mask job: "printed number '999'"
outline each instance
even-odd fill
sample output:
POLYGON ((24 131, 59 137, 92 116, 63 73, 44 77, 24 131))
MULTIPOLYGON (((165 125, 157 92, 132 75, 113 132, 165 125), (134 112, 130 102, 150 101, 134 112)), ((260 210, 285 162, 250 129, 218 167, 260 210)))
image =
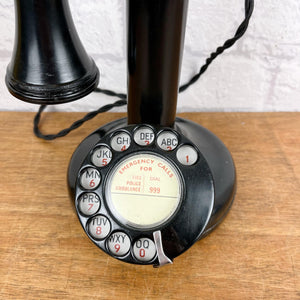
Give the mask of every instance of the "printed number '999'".
POLYGON ((149 189, 150 193, 152 193, 159 194, 160 192, 160 187, 150 187, 149 189))

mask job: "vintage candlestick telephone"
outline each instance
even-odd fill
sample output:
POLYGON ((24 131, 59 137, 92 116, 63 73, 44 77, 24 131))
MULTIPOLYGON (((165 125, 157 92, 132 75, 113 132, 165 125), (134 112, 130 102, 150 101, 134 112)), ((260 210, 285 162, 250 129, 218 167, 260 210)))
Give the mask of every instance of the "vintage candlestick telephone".
MULTIPOLYGON (((84 139, 75 151, 71 159, 68 172, 68 183, 72 200, 82 226, 91 240, 106 253, 125 262, 140 264, 164 265, 169 263, 216 227, 222 220, 230 208, 236 190, 236 177, 234 163, 228 150, 216 136, 198 124, 175 116, 188 4, 188 0, 127 0, 128 28, 128 117, 110 123, 98 129, 84 139)), ((56 104, 76 100, 93 91, 98 85, 99 73, 94 61, 87 55, 76 32, 66 0, 15 0, 16 16, 16 32, 15 45, 11 62, 7 68, 6 83, 10 92, 22 100, 40 104, 56 104)), ((253 8, 253 1, 247 0, 246 4, 246 16, 235 37, 228 41, 209 58, 202 73, 216 56, 232 45, 246 30, 253 8)), ((197 74, 189 84, 195 81, 201 75, 197 74)))

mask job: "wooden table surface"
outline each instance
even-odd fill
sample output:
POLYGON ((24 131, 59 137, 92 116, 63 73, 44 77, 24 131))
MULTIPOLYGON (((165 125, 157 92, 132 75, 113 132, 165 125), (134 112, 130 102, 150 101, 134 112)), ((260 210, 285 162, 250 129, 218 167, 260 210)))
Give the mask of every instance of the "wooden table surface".
MULTIPOLYGON (((221 138, 233 155, 238 175, 238 188, 234 204, 225 221, 213 232, 175 260, 174 264, 157 269, 147 266, 138 266, 121 263, 105 254, 88 239, 78 221, 69 198, 66 183, 66 173, 70 157, 80 141, 96 128, 125 114, 107 113, 97 117, 66 137, 49 142, 38 139, 32 133, 33 113, 0 112, 0 168, 1 172, 0 187, 0 299, 7 299, 136 299, 300 299, 300 126, 300 113, 188 113, 179 115, 201 124, 221 138)), ((58 131, 83 115, 82 113, 44 113, 42 130, 49 133, 58 131)))

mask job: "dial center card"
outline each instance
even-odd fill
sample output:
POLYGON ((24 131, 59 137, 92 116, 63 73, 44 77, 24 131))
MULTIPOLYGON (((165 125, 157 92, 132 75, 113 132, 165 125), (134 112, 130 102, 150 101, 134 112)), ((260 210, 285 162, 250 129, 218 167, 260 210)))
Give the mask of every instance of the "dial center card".
POLYGON ((181 198, 181 180, 178 172, 172 164, 165 159, 157 155, 145 153, 134 155, 121 161, 115 168, 109 177, 106 189, 106 195, 108 206, 117 219, 124 224, 137 228, 151 228, 162 224, 171 218, 179 206, 181 198))

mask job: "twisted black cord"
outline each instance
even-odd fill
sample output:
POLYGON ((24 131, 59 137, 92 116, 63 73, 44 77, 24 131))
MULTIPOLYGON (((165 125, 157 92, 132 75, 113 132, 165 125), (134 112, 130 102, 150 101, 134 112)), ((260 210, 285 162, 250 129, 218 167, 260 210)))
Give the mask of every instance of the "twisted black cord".
POLYGON ((46 105, 41 105, 34 119, 34 132, 36 136, 45 140, 53 140, 57 138, 62 137, 66 135, 70 132, 76 129, 82 125, 82 124, 98 115, 100 113, 106 112, 112 109, 112 108, 122 106, 127 104, 126 100, 122 99, 115 102, 114 103, 103 106, 97 110, 95 111, 90 112, 87 114, 81 119, 76 121, 69 127, 60 131, 59 133, 55 134, 50 134, 46 135, 42 134, 39 128, 39 125, 41 114, 44 110, 46 107, 46 105))
MULTIPOLYGON (((93 118, 100 113, 106 112, 115 107, 127 105, 126 99, 127 95, 123 93, 118 93, 114 91, 106 89, 97 88, 93 91, 122 99, 111 104, 106 105, 102 107, 95 111, 90 112, 86 116, 79 120, 74 122, 70 127, 62 130, 59 133, 46 135, 42 134, 39 128, 40 118, 42 113, 46 107, 46 105, 41 105, 34 119, 34 132, 37 137, 47 140, 52 140, 67 135, 70 131, 74 130, 79 127, 85 122, 93 118)), ((199 72, 195 75, 186 83, 180 86, 179 93, 185 91, 188 87, 196 82, 207 69, 212 62, 221 54, 227 49, 233 46, 237 40, 238 40, 243 36, 246 31, 251 17, 253 12, 254 6, 254 0, 245 0, 245 18, 239 26, 233 38, 227 40, 222 46, 217 48, 215 52, 211 53, 209 57, 206 60, 204 65, 200 68, 199 72)))
POLYGON ((246 31, 248 27, 249 22, 253 12, 254 6, 254 0, 245 0, 245 18, 241 24, 239 26, 233 38, 227 40, 223 45, 223 46, 217 48, 215 52, 211 53, 209 57, 206 60, 205 64, 201 67, 199 72, 190 79, 187 83, 180 86, 179 91, 179 92, 183 92, 185 90, 191 85, 197 81, 200 77, 207 69, 212 62, 217 57, 221 54, 227 49, 233 46, 237 40, 238 40, 243 36, 246 31))
POLYGON ((93 91, 95 92, 105 94, 109 96, 117 97, 122 99, 126 99, 127 97, 127 95, 123 93, 118 93, 111 90, 103 89, 102 89, 98 87, 93 91))

